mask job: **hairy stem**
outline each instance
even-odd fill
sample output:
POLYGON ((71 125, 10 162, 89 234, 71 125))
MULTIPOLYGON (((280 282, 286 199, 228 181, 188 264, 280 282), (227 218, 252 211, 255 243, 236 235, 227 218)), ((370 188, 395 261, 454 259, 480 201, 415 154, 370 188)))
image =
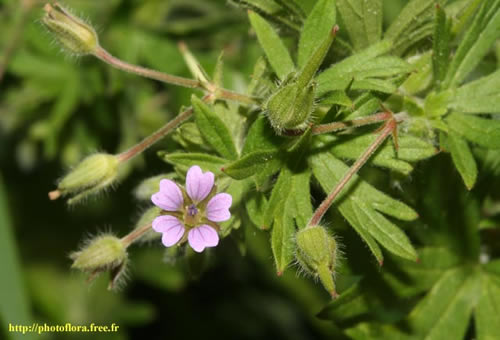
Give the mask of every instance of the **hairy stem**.
MULTIPOLYGON (((345 130, 349 128, 354 128, 373 124, 378 123, 392 119, 394 119, 398 122, 405 120, 408 116, 407 112, 403 112, 396 114, 394 114, 388 111, 384 111, 365 117, 355 119, 347 121, 343 121, 316 125, 312 125, 311 129, 313 135, 316 135, 345 130)), ((305 130, 286 130, 283 135, 290 136, 299 136, 303 134, 305 130)))
POLYGON ((388 120, 392 117, 391 113, 385 112, 381 112, 369 116, 356 119, 348 121, 340 122, 334 122, 326 124, 322 124, 318 125, 312 127, 312 133, 316 135, 321 134, 343 130, 353 127, 359 127, 376 123, 388 120))
MULTIPOLYGON (((140 142, 117 156, 120 162, 128 161, 148 148, 164 137, 183 122, 190 118, 193 113, 193 109, 194 108, 190 107, 184 111, 171 120, 162 127, 155 132, 149 136, 145 138, 140 142)), ((203 101, 207 101, 211 99, 213 95, 209 94, 202 98, 203 101)))
POLYGON ((127 248, 128 247, 142 236, 151 229, 152 225, 151 223, 136 229, 135 229, 121 239, 122 244, 127 248))
POLYGON ((391 118, 383 127, 381 132, 374 142, 370 145, 349 169, 348 171, 331 192, 316 210, 308 224, 308 227, 313 226, 318 224, 323 216, 349 181, 360 169, 368 160, 371 156, 386 139, 389 135, 394 134, 397 128, 397 121, 395 118, 391 118))
POLYGON ((246 104, 259 104, 259 99, 254 97, 234 92, 230 90, 216 87, 211 84, 208 87, 204 84, 197 80, 176 76, 125 62, 113 56, 100 46, 94 54, 99 59, 113 67, 129 73, 135 74, 162 82, 189 88, 195 88, 211 92, 216 98, 240 102, 246 104))

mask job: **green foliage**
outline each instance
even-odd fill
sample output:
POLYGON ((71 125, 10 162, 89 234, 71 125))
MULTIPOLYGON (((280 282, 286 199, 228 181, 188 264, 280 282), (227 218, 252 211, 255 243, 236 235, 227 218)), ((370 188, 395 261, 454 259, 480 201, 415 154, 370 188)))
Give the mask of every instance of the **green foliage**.
POLYGON ((277 34, 269 23, 255 12, 249 12, 249 19, 256 33, 260 43, 264 50, 268 60, 278 77, 283 80, 287 75, 295 69, 294 64, 287 49, 277 34))
POLYGON ((304 67, 306 63, 313 53, 316 48, 327 38, 336 22, 336 14, 335 1, 329 0, 319 0, 316 4, 304 24, 301 33, 298 48, 298 67, 300 68, 304 67))
POLYGON ((212 111, 209 107, 196 97, 192 97, 192 101, 194 110, 194 115, 197 126, 201 134, 205 139, 222 157, 231 160, 238 158, 238 153, 232 139, 231 133, 224 123, 215 112, 212 111))
POLYGON ((339 0, 337 5, 338 7, 346 28, 355 50, 361 50, 379 41, 382 35, 382 21, 383 17, 382 8, 383 3, 382 0, 369 1, 359 0, 354 1, 346 0, 339 0))
MULTIPOLYGON (((4 277, 0 286, 2 305, 0 312, 0 317, 4 324, 15 323, 22 323, 27 325, 31 323, 31 317, 29 309, 29 304, 23 279, 22 270, 18 256, 18 251, 15 247, 15 245, 7 203, 7 193, 4 186, 2 177, 0 175, 0 245, 3 250, 1 263, 4 277)), ((14 339, 29 338, 34 338, 32 334, 15 333, 9 338, 14 339)), ((4 325, 4 333, 6 328, 4 325)))

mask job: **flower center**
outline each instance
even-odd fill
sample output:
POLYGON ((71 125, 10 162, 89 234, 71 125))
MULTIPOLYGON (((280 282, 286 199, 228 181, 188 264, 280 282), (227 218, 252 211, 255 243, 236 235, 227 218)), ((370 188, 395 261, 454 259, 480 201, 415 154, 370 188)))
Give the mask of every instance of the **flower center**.
POLYGON ((191 205, 185 207, 184 217, 184 221, 185 225, 189 227, 193 227, 199 224, 201 215, 200 217, 199 211, 195 204, 191 204, 191 205))
POLYGON ((196 206, 194 205, 196 204, 192 204, 187 208, 187 212, 189 216, 194 217, 198 212, 198 210, 196 206))

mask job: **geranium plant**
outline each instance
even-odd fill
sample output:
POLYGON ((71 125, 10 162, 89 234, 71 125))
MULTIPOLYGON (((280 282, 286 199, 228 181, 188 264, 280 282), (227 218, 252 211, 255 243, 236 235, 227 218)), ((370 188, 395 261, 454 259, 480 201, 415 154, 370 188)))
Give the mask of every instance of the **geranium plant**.
POLYGON ((61 197, 73 206, 116 184, 127 164, 169 134, 175 134, 175 147, 156 152, 167 164, 165 173, 143 181, 137 191, 151 206, 128 236, 100 235, 72 255, 74 265, 93 276, 105 271, 111 272, 111 288, 117 283, 128 262, 128 247, 147 240, 167 247, 168 254, 180 257, 217 255, 217 244, 229 242, 237 243, 243 256, 248 236, 254 230, 267 231, 277 276, 291 270, 317 278, 333 300, 325 298, 320 318, 334 321, 344 335, 357 339, 398 339, 403 338, 460 339, 471 333, 478 339, 499 339, 500 275, 499 246, 485 241, 487 227, 481 213, 488 196, 475 197, 473 191, 481 172, 497 174, 500 140, 500 72, 498 68, 498 39, 500 35, 500 0, 410 0, 395 19, 383 25, 383 0, 234 0, 230 2, 247 12, 250 35, 260 44, 262 57, 255 61, 254 70, 237 89, 224 88, 224 58, 222 54, 210 76, 184 42, 178 45, 193 78, 185 78, 132 64, 109 53, 101 44, 94 28, 60 4, 47 4, 42 22, 64 49, 77 56, 92 56, 111 67, 155 81, 192 89, 192 98, 174 119, 137 144, 116 154, 106 153, 91 154, 60 180, 56 189, 49 194, 51 200, 61 197), (459 178, 433 171, 431 158, 446 154, 450 174, 459 173, 464 185, 456 192, 448 192, 443 182, 459 178), (372 256, 357 256, 360 240, 372 256), (425 183, 412 183, 413 172, 419 172, 425 183), (358 237, 341 237, 353 229, 358 237))

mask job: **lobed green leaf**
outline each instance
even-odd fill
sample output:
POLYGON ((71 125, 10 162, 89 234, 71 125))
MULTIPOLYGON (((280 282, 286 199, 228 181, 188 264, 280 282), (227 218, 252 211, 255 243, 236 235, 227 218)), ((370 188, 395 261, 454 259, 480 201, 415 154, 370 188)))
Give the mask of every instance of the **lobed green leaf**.
POLYGON ((466 332, 480 286, 480 281, 475 271, 471 271, 469 267, 461 267, 456 269, 452 269, 445 273, 426 296, 415 308, 409 315, 408 322, 411 328, 419 338, 431 340, 446 339, 463 339, 466 332))
POLYGON ((472 142, 487 148, 500 149, 500 120, 494 119, 489 119, 458 113, 452 113, 446 117, 446 122, 450 128, 450 129, 472 142))
POLYGON ((459 45, 454 57, 449 67, 448 72, 443 85, 445 87, 455 87, 461 84, 470 73, 488 52, 493 44, 500 36, 500 0, 485 0, 475 16, 472 24, 465 34, 459 45))
POLYGON ((263 49, 270 64, 278 77, 283 80, 289 74, 295 70, 294 64, 287 49, 278 35, 269 23, 263 18, 255 12, 249 11, 249 17, 251 24, 255 31, 260 44, 263 49))
POLYGON ((302 68, 311 56, 316 48, 327 38, 336 22, 336 15, 335 0, 318 0, 306 20, 302 29, 298 47, 298 68, 302 68))
POLYGON ((433 41, 433 49, 432 58, 434 81, 438 86, 445 78, 449 62, 451 35, 451 20, 447 20, 446 14, 443 8, 439 6, 436 6, 435 23, 433 41))
POLYGON ((491 275, 484 273, 486 274, 481 275, 481 286, 479 290, 479 299, 474 316, 477 335, 477 340, 491 340, 500 338, 500 328, 497 326, 500 322, 500 277, 491 275))
POLYGON ((386 32, 384 38, 394 41, 395 45, 398 46, 401 51, 415 42, 432 33, 432 25, 426 27, 426 23, 432 18, 433 8, 437 3, 442 4, 446 2, 446 0, 410 0, 396 19, 389 27, 386 32), (404 48, 401 48, 400 44, 403 44, 404 48))
POLYGON ((268 202, 267 199, 263 193, 258 191, 252 191, 248 196, 245 202, 245 206, 249 217, 252 223, 259 228, 263 228, 261 227, 264 226, 264 214, 266 210, 268 202))
POLYGON ((476 181, 478 173, 476 162, 473 156, 468 143, 455 132, 453 131, 449 131, 446 141, 446 147, 451 154, 453 162, 460 174, 466 186, 469 190, 473 187, 476 181))
POLYGON ((262 167, 267 163, 272 161, 278 157, 278 153, 275 151, 255 151, 247 154, 235 161, 226 165, 222 170, 226 174, 231 177, 235 179, 241 180, 255 175, 262 170, 262 167))
POLYGON ((194 95, 192 97, 192 105, 193 105, 195 121, 202 136, 221 156, 229 160, 234 160, 238 158, 238 154, 233 139, 229 130, 223 121, 219 118, 217 114, 211 110, 209 106, 194 95))
POLYGON ((293 209, 291 209, 292 216, 295 218, 297 225, 299 229, 306 227, 309 221, 313 214, 313 209, 311 201, 310 183, 311 177, 311 172, 308 170, 306 170, 301 173, 293 175, 292 179, 293 191, 290 198, 293 209))
POLYGON ((346 26, 347 31, 352 42, 355 50, 361 50, 379 41, 382 34, 382 18, 383 14, 382 5, 382 0, 373 0, 369 1, 363 0, 338 0, 337 5, 341 16, 346 26))
POLYGON ((293 205, 293 200, 290 195, 289 197, 280 202, 280 207, 275 212, 273 227, 271 234, 271 247, 277 271, 278 276, 281 276, 282 274, 294 258, 295 246, 294 237, 296 229, 292 213, 293 205))
POLYGON ((450 103, 450 107, 460 112, 469 113, 500 113, 500 105, 497 104, 500 102, 500 94, 498 90, 500 87, 500 69, 491 74, 464 85, 460 87, 456 90, 456 94, 453 101, 450 103))
POLYGON ((283 210, 284 208, 284 202, 286 202, 290 196, 293 187, 294 186, 290 185, 292 178, 290 171, 287 169, 283 169, 280 173, 278 179, 274 185, 271 194, 270 198, 267 205, 267 208, 264 214, 263 223, 262 229, 268 229, 272 226, 275 216, 280 213, 280 209, 283 210))
POLYGON ((370 84, 365 84, 369 79, 372 88, 375 83, 382 88, 381 92, 394 91, 395 87, 392 83, 375 78, 400 76, 402 74, 410 72, 413 68, 406 61, 394 56, 381 56, 389 51, 392 45, 390 41, 385 40, 371 46, 363 51, 345 59, 329 68, 316 77, 318 84, 318 94, 321 95, 331 91, 340 90, 344 90, 352 83, 352 88, 357 89, 370 89, 370 84))
MULTIPOLYGON (((335 201, 339 210, 368 244, 370 248, 380 262, 383 258, 378 247, 374 246, 371 238, 375 239, 392 252, 400 256, 411 259, 416 259, 416 253, 404 233, 376 211, 377 210, 398 218, 413 219, 417 216, 413 210, 402 203, 387 196, 363 181, 359 181, 359 177, 355 176, 346 187, 335 201), (370 237, 366 237, 367 232, 370 237)), ((311 164, 313 173, 325 192, 329 192, 347 171, 348 167, 332 155, 325 153, 319 153, 311 157, 311 164)))

